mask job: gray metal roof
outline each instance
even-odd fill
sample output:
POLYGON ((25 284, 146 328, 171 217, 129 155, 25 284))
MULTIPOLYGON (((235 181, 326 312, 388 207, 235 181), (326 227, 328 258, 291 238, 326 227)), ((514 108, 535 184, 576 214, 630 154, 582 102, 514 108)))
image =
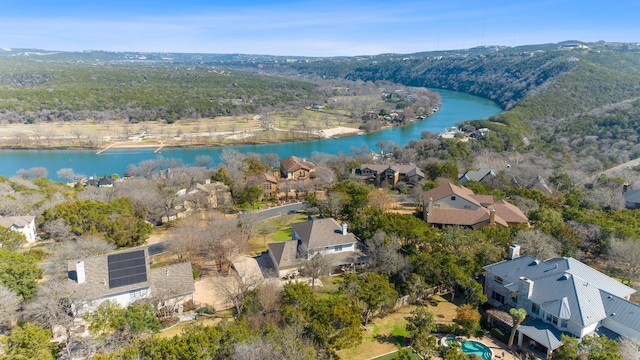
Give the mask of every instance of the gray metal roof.
POLYGON ((562 333, 558 330, 548 324, 545 323, 541 320, 534 320, 518 326, 518 331, 537 342, 541 345, 546 347, 547 349, 554 350, 562 346, 564 344, 560 339, 562 333))
POLYGON ((463 183, 469 181, 473 181, 480 182, 491 177, 495 176, 495 172, 491 169, 487 168, 481 168, 477 170, 470 170, 466 172, 461 176, 459 178, 459 183, 463 183))
POLYGON ((607 316, 607 321, 613 321, 621 324, 640 332, 640 305, 626 300, 601 290, 601 297, 607 316))
MULTIPOLYGON (((584 327, 590 325, 607 318, 612 311, 608 311, 603 302, 601 292, 605 292, 622 299, 635 292, 635 290, 580 262, 572 258, 557 258, 541 261, 529 255, 483 267, 487 272, 503 278, 503 286, 511 290, 516 289, 521 277, 531 280, 533 288, 530 300, 539 305, 545 311, 552 314, 561 319, 568 319, 584 327)), ((640 332, 640 311, 635 310, 638 315, 638 324, 633 323, 636 329, 640 332)))
POLYGON ((636 189, 632 190, 628 190, 623 193, 623 197, 625 202, 636 203, 640 203, 640 189, 636 189))

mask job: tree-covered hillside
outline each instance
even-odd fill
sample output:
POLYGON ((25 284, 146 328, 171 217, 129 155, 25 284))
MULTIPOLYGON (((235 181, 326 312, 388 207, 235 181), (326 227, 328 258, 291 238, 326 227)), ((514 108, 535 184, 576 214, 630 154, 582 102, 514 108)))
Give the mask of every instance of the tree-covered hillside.
POLYGON ((85 119, 89 118, 106 119, 128 118, 133 121, 158 120, 174 121, 181 118, 211 117, 257 111, 277 104, 298 103, 307 105, 315 99, 318 92, 316 85, 306 82, 225 69, 183 66, 153 65, 149 66, 131 65, 113 65, 95 62, 89 63, 45 62, 33 61, 23 58, 0 57, 0 122, 25 122, 85 119))

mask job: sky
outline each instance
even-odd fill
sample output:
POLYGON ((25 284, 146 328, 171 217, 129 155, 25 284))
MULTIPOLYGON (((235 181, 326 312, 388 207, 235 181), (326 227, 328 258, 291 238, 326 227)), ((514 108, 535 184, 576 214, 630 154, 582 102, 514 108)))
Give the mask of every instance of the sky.
POLYGON ((565 40, 639 42, 640 38, 640 0, 457 0, 353 0, 300 1, 296 0, 236 0, 179 0, 127 0, 0 0, 0 48, 30 48, 65 51, 102 50, 115 51, 265 54, 291 56, 350 56, 460 49, 486 45, 502 45, 511 46, 561 42, 565 40))

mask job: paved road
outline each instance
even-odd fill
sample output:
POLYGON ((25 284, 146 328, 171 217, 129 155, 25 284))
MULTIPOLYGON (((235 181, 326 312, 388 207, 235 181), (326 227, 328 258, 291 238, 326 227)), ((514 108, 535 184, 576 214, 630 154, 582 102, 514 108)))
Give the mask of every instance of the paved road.
MULTIPOLYGON (((240 215, 240 217, 249 215, 249 214, 256 217, 257 221, 260 221, 286 214, 293 212, 299 211, 303 209, 305 205, 302 203, 293 203, 269 209, 251 213, 244 213, 240 215)), ((152 256, 165 252, 168 248, 168 241, 165 240, 148 246, 149 251, 149 255, 152 256)))

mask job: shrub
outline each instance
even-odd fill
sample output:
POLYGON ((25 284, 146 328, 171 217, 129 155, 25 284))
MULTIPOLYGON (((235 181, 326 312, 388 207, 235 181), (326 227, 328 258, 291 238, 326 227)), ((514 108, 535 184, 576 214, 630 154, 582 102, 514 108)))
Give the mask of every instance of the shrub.
POLYGON ((504 331, 498 328, 492 328, 490 331, 491 335, 495 337, 497 339, 505 343, 508 343, 509 337, 504 331))
POLYGON ((204 314, 211 315, 215 314, 216 310, 212 307, 203 307, 197 310, 197 314, 202 315, 204 314))
POLYGON ((201 274, 201 270, 196 268, 193 268, 192 270, 193 278, 194 280, 198 280, 201 274))

